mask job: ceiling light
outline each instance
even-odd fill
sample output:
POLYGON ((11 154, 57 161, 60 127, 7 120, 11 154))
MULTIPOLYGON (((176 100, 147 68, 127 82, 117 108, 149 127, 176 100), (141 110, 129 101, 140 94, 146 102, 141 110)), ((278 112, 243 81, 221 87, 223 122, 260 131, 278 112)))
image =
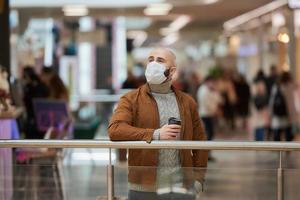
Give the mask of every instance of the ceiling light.
POLYGON ((203 4, 213 4, 218 2, 221 0, 203 0, 203 2, 202 0, 203 4))
POLYGON ((190 17, 186 15, 182 15, 179 17, 170 24, 169 26, 172 31, 174 31, 174 32, 179 30, 189 23, 191 21, 191 17, 190 17))
POLYGON ((300 8, 300 4, 299 0, 288 0, 288 4, 290 8, 295 9, 299 9, 300 8))
POLYGON ((129 39, 130 38, 133 39, 133 44, 135 47, 139 47, 143 45, 142 44, 146 41, 148 35, 147 34, 145 31, 128 31, 127 35, 129 39))
POLYGON ((175 32, 177 33, 172 33, 168 35, 162 39, 162 44, 166 46, 168 46, 176 42, 179 38, 179 33, 175 32))
POLYGON ((140 30, 148 28, 152 23, 152 19, 149 17, 126 17, 126 29, 128 30, 132 29, 130 30, 140 30))
POLYGON ((283 43, 289 43, 290 39, 288 34, 286 33, 281 33, 278 35, 278 39, 277 37, 278 41, 279 41, 283 43))
POLYGON ((144 14, 147 15, 167 15, 173 7, 172 4, 166 3, 162 3, 160 4, 151 4, 147 6, 148 7, 144 9, 144 14))
POLYGON ((146 8, 144 11, 144 14, 148 16, 155 16, 166 15, 170 12, 168 11, 158 10, 154 10, 146 8))
POLYGON ((269 13, 274 11, 281 7, 286 5, 286 0, 277 0, 258 8, 253 10, 234 18, 227 21, 223 24, 225 31, 231 31, 239 26, 240 26, 253 19, 261 17, 261 16, 269 13))
POLYGON ((282 13, 276 12, 274 13, 272 13, 272 26, 276 27, 280 27, 285 25, 286 21, 285 22, 285 17, 282 13))
POLYGON ((82 5, 66 5, 68 6, 64 6, 62 10, 63 10, 65 16, 84 16, 88 15, 89 10, 88 9, 86 6, 82 5))
MULTIPOLYGON (((133 8, 144 7, 150 4, 151 3, 160 3, 165 1, 163 0, 120 0, 122 1, 114 0, 10 0, 10 6, 13 8, 22 8, 26 7, 28 8, 37 7, 41 7, 45 8, 52 7, 58 8, 62 7, 67 4, 83 4, 89 7, 97 9, 95 8, 133 8)), ((1 0, 0 0, 1 3, 3 1, 1 0)))
POLYGON ((167 35, 171 33, 177 32, 185 26, 191 21, 191 17, 187 15, 182 15, 180 16, 173 21, 168 27, 161 28, 159 32, 160 32, 161 35, 167 35))
POLYGON ((173 31, 168 27, 163 27, 165 28, 160 28, 159 33, 164 36, 169 34, 173 31))

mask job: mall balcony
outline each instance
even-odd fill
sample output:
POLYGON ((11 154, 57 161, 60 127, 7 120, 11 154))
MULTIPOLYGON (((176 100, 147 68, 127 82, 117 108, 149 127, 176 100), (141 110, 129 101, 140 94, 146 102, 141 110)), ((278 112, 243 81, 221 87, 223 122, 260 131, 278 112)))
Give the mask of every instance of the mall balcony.
POLYGON ((58 200, 147 199, 260 200, 300 200, 300 159, 299 154, 300 146, 300 2, 296 0, 255 0, 249 1, 227 0, 128 0, 124 1, 106 0, 43 0, 0 0, 0 200, 58 200), (164 79, 158 85, 168 82, 172 83, 170 96, 185 93, 190 103, 181 111, 179 98, 175 99, 178 108, 160 104, 147 70, 155 57, 152 52, 160 52, 155 61, 167 69, 160 73, 164 79), (128 112, 136 113, 135 118, 148 119, 136 126, 131 119, 115 120, 121 104, 142 88, 149 88, 148 94, 158 109, 145 112, 153 105, 147 102, 142 105, 137 101, 132 104, 136 110, 125 106, 128 112), (173 139, 163 140, 161 136, 163 126, 171 123, 171 118, 180 126, 185 121, 191 121, 195 130, 200 127, 201 140, 195 132, 192 141, 183 135, 191 134, 183 131, 173 139), (153 129, 153 138, 138 137, 135 131, 131 133, 140 139, 124 138, 125 130, 119 128, 117 135, 110 129, 114 120, 149 132, 149 127, 153 129), (148 152, 173 152, 165 167, 161 165, 159 158, 151 164, 152 155, 148 152), (189 159, 189 155, 194 158, 200 155, 204 165, 185 166, 181 163, 189 159), (146 123, 151 123, 155 112, 158 112, 160 125, 154 128, 146 123), (132 158, 137 157, 148 165, 133 165, 132 158), (197 120, 185 120, 186 114, 197 120), (166 107, 168 114, 161 112, 166 107), (195 112, 187 111, 193 108, 195 112))

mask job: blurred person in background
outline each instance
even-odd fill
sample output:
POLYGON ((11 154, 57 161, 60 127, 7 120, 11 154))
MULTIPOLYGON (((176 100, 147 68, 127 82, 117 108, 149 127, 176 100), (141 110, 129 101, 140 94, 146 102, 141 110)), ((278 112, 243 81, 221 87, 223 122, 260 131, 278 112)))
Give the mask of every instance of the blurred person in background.
POLYGON ((251 96, 250 87, 246 80, 244 76, 240 74, 237 74, 237 76, 234 81, 234 84, 237 97, 237 101, 235 105, 235 110, 238 118, 239 117, 242 121, 242 127, 243 129, 247 129, 248 128, 248 124, 249 108, 250 100, 251 96))
MULTIPOLYGON (((264 85, 263 86, 267 96, 268 103, 269 105, 270 97, 270 91, 268 89, 268 77, 267 77, 262 69, 259 69, 253 81, 255 87, 255 83, 259 83, 264 85)), ((266 136, 264 138, 267 140, 273 140, 272 135, 272 130, 270 126, 270 120, 269 118, 269 122, 267 127, 266 128, 265 132, 266 136)), ((270 111, 268 108, 268 112, 270 118, 270 111)))
POLYGON ((295 124, 294 122, 292 129, 293 127, 293 133, 295 142, 296 141, 300 141, 300 87, 296 82, 296 89, 294 99, 295 97, 295 107, 297 114, 297 116, 298 120, 295 120, 295 124))
POLYGON ((222 98, 216 88, 216 83, 215 78, 209 75, 205 78, 204 82, 199 88, 197 94, 198 109, 202 120, 205 126, 206 131, 208 140, 213 140, 214 134, 214 120, 217 115, 218 111, 219 108, 222 103, 222 98))
POLYGON ((185 78, 186 82, 186 87, 183 91, 189 94, 193 97, 196 102, 197 100, 197 95, 198 89, 200 85, 200 79, 197 73, 193 71, 193 72, 188 73, 185 78))
POLYGON ((41 139, 43 138, 45 133, 40 131, 38 131, 33 107, 33 100, 36 98, 48 98, 49 96, 49 88, 42 82, 32 66, 26 66, 23 70, 24 95, 23 99, 26 112, 25 133, 25 138, 28 139, 41 139))
POLYGON ((280 73, 277 66, 273 64, 272 66, 271 64, 270 70, 270 74, 266 79, 267 92, 269 97, 270 98, 273 86, 278 82, 280 77, 280 73))
POLYGON ((62 80, 52 67, 43 67, 43 68, 41 72, 40 77, 43 83, 46 84, 49 89, 49 99, 62 100, 69 102, 69 94, 68 90, 62 80))
POLYGON ((39 76, 42 82, 48 85, 50 84, 50 80, 54 73, 54 71, 52 67, 50 67, 44 66, 41 71, 40 75, 39 76))
POLYGON ((128 71, 127 73, 127 77, 125 81, 124 81, 122 85, 122 89, 133 89, 138 87, 138 82, 137 77, 135 77, 131 71, 128 71))
POLYGON ((254 135, 255 141, 264 141, 266 137, 266 133, 268 132, 269 126, 269 106, 268 108, 269 103, 268 99, 268 95, 265 82, 264 79, 262 79, 258 77, 254 79, 252 90, 252 96, 253 110, 252 123, 254 130, 254 135))
MULTIPOLYGON (((200 116, 205 126, 208 141, 213 140, 214 136, 215 128, 214 130, 215 125, 214 121, 219 109, 221 104, 222 104, 222 98, 216 88, 216 82, 214 77, 210 75, 208 75, 205 79, 203 84, 199 87, 197 94, 198 107, 200 116)), ((213 160, 212 156, 210 154, 209 156, 209 160, 213 160)))
POLYGON ((141 63, 137 63, 133 66, 132 71, 133 76, 136 78, 136 88, 141 86, 145 84, 146 82, 144 65, 141 63))
POLYGON ((232 77, 231 78, 230 71, 225 71, 221 77, 220 80, 219 86, 221 94, 223 99, 222 110, 222 114, 229 129, 233 130, 235 128, 234 111, 234 107, 237 101, 236 93, 235 90, 232 77))
POLYGON ((254 78, 253 83, 257 83, 255 82, 261 81, 262 84, 264 84, 264 86, 268 95, 269 95, 267 85, 268 78, 266 76, 263 70, 261 69, 259 69, 255 77, 254 78))
POLYGON ((174 77, 174 80, 172 85, 177 89, 181 91, 187 91, 187 86, 188 88, 187 84, 188 85, 186 80, 185 77, 185 72, 183 70, 179 70, 177 71, 176 71, 173 77, 174 77))
POLYGON ((292 141, 291 137, 297 136, 300 132, 300 126, 299 121, 300 123, 299 116, 299 101, 300 99, 299 88, 289 72, 284 72, 281 76, 281 82, 282 92, 285 98, 287 106, 288 117, 292 130, 292 136, 285 136, 292 141))
POLYGON ((69 102, 69 94, 68 90, 64 84, 62 80, 57 73, 54 73, 50 79, 48 87, 49 89, 49 98, 52 99, 58 100, 62 100, 66 102, 69 102))
POLYGON ((292 132, 292 123, 291 118, 292 112, 291 114, 292 105, 287 105, 290 103, 294 104, 287 98, 291 98, 294 94, 294 87, 289 74, 287 73, 283 73, 278 80, 273 86, 271 91, 270 102, 271 124, 271 128, 273 133, 274 139, 274 141, 281 141, 281 134, 284 133, 286 141, 292 141, 293 137, 292 132), (287 91, 286 89, 292 89, 291 91, 287 91))

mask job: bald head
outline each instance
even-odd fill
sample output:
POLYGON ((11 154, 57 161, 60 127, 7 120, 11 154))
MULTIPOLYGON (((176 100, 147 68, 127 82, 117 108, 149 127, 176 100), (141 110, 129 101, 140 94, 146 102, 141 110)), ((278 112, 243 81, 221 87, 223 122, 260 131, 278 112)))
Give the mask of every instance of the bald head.
POLYGON ((158 47, 160 48, 155 48, 155 49, 151 51, 148 57, 148 63, 154 61, 155 61, 159 63, 166 64, 164 65, 168 68, 171 68, 176 67, 176 56, 171 49, 166 48, 162 47, 158 47))

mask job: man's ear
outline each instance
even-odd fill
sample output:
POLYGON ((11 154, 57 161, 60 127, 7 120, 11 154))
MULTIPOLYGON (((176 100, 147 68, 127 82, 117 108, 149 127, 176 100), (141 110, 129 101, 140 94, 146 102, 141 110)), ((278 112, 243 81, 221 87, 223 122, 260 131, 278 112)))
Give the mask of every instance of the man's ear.
POLYGON ((170 75, 173 76, 174 75, 176 71, 176 66, 175 68, 174 66, 170 68, 170 75))

